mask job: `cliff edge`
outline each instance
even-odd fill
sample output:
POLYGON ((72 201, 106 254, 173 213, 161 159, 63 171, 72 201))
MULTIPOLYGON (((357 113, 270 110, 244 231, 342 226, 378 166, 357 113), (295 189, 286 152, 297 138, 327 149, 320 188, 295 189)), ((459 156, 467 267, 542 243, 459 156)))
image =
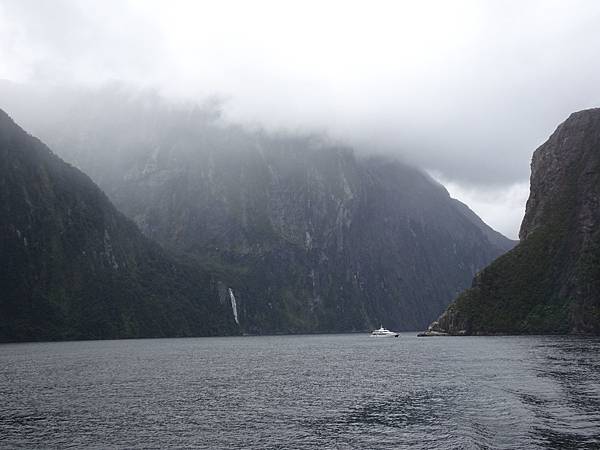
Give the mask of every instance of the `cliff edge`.
POLYGON ((514 249, 497 259, 474 278, 472 287, 463 292, 429 328, 430 334, 468 335, 549 333, 558 334, 600 334, 600 109, 596 108, 573 113, 532 156, 530 194, 520 232, 520 242, 514 249))

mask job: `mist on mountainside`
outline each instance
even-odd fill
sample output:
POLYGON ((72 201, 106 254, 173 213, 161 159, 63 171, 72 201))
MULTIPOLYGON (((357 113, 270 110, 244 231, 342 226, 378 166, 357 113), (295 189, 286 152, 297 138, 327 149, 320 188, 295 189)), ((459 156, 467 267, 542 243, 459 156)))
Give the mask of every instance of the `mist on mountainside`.
MULTIPOLYGON (((76 91, 84 87, 107 92, 101 87, 118 79, 137 90, 153 89, 163 97, 179 102, 206 103, 207 98, 219 98, 223 116, 231 121, 269 130, 287 129, 295 132, 325 134, 360 151, 392 154, 434 175, 458 198, 471 206, 488 224, 516 239, 528 190, 530 150, 541 144, 555 124, 569 112, 600 104, 595 81, 599 69, 597 27, 600 9, 595 2, 505 2, 413 3, 381 2, 376 8, 359 3, 303 3, 284 5, 271 2, 201 4, 180 0, 171 8, 160 2, 116 1, 59 1, 49 5, 29 0, 0 2, 0 79, 37 85, 60 86, 76 91)), ((59 105, 70 100, 54 97, 52 102, 59 105)), ((10 114, 19 115, 2 103, 10 114)))
POLYGON ((55 90, 45 97, 31 90, 24 90, 20 101, 17 88, 11 91, 23 122, 59 155, 92 177, 121 211, 134 221, 145 235, 175 253, 192 258, 235 291, 242 330, 252 333, 362 330, 385 318, 397 329, 421 328, 445 307, 477 271, 514 244, 488 226, 465 205, 450 198, 447 191, 427 174, 389 155, 371 156, 322 135, 244 127, 223 119, 217 102, 200 105, 168 102, 152 91, 137 91, 122 85, 111 85, 102 90, 55 90))
MULTIPOLYGON (((258 123, 236 122, 227 111, 232 101, 214 96, 196 101, 186 99, 167 97, 155 88, 141 88, 127 83, 115 81, 105 84, 98 88, 49 84, 23 84, 0 80, 0 95, 11 114, 30 131, 39 136, 68 161, 87 171, 91 170, 89 163, 92 158, 108 159, 117 172, 131 155, 133 144, 142 145, 144 141, 151 142, 159 128, 185 129, 188 134, 192 131, 200 141, 210 142, 211 135, 220 134, 250 141, 266 135, 312 140, 313 145, 321 146, 334 145, 351 146, 351 140, 335 137, 324 129, 295 128, 283 127, 275 129, 266 127, 258 123), (65 129, 80 130, 79 139, 89 138, 90 148, 64 146, 65 129), (96 140, 98 133, 107 133, 118 136, 119 146, 102 147, 103 140, 96 140)), ((436 180, 447 187, 452 196, 465 201, 477 211, 482 210, 505 230, 512 228, 513 213, 515 209, 524 208, 523 196, 527 191, 527 186, 518 186, 505 195, 479 189, 464 190, 460 185, 446 180, 441 172, 427 171, 436 180)), ((405 164, 412 165, 410 158, 401 151, 392 152, 374 143, 363 142, 352 147, 356 154, 366 156, 386 155, 405 164)), ((247 142, 238 146, 243 148, 247 142)))

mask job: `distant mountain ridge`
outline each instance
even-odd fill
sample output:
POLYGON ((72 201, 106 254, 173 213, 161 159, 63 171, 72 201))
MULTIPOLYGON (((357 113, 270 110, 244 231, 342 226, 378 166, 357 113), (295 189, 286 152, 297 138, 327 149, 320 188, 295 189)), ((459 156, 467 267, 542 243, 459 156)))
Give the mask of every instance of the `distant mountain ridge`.
POLYGON ((144 234, 172 251, 184 254, 211 273, 226 286, 232 287, 237 303, 241 330, 248 333, 273 333, 366 330, 381 323, 395 329, 418 329, 428 324, 468 283, 475 273, 515 244, 487 226, 468 207, 450 198, 446 190, 422 172, 388 157, 359 157, 350 148, 330 142, 327 138, 251 131, 219 121, 217 112, 208 108, 165 106, 157 96, 134 96, 109 90, 71 103, 47 117, 33 117, 21 106, 21 116, 66 159, 76 164, 97 181, 121 211, 136 222, 144 234))
POLYGON ((6 113, 0 110, 0 342, 38 340, 189 336, 239 333, 229 303, 220 298, 218 282, 207 273, 176 259, 142 235, 134 224, 115 209, 108 199, 88 177, 56 156, 43 144, 16 125, 6 113))
POLYGON ((499 258, 478 274, 470 288, 460 295, 431 327, 433 331, 454 334, 570 333, 589 334, 600 334, 600 109, 589 109, 572 114, 533 155, 530 194, 520 232, 521 242, 511 251, 499 258))

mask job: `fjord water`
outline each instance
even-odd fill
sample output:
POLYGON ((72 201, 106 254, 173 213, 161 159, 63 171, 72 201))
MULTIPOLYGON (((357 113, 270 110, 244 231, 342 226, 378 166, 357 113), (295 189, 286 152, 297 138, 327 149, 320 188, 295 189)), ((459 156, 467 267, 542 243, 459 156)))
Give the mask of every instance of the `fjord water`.
POLYGON ((600 339, 565 336, 422 338, 406 333, 397 338, 370 338, 366 334, 139 340, 14 344, 0 345, 0 446, 5 448, 30 447, 163 448, 167 447, 222 448, 589 448, 600 448, 600 339))

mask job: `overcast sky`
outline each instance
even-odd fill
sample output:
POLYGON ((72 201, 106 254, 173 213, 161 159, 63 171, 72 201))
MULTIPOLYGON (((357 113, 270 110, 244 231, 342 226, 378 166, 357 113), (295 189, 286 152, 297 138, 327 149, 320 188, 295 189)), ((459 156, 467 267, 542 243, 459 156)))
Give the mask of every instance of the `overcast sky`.
POLYGON ((227 115, 234 120, 261 124, 268 127, 326 131, 366 151, 391 151, 427 170, 446 185, 454 196, 466 202, 488 223, 510 237, 516 237, 528 191, 530 155, 572 111, 600 105, 600 1, 365 1, 220 1, 0 0, 0 79, 96 85, 116 79, 161 89, 165 95, 195 99, 216 95, 225 98, 227 115))

